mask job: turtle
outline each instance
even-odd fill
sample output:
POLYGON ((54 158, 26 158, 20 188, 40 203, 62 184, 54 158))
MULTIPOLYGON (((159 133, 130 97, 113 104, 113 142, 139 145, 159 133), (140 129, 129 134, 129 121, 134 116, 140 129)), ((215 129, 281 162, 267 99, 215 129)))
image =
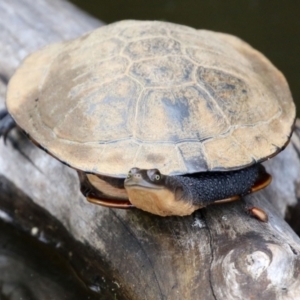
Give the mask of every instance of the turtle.
MULTIPOLYGON (((76 39, 46 46, 26 58, 9 81, 6 102, 8 115, 2 114, 2 133, 6 133, 16 124, 37 145, 46 152, 77 171, 80 179, 81 191, 89 202, 115 208, 128 208, 135 207, 160 216, 184 216, 208 205, 233 201, 267 186, 272 180, 261 163, 282 151, 290 140, 296 115, 294 103, 285 77, 264 55, 239 38, 229 34, 197 29, 182 25, 159 21, 124 20, 101 27, 76 39)), ((251 210, 259 219, 266 220, 266 214, 257 207, 251 210)))

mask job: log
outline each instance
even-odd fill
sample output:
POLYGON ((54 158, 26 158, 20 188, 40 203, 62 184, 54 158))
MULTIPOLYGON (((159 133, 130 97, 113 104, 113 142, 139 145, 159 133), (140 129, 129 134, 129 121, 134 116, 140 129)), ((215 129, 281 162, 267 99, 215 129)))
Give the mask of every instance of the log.
MULTIPOLYGON (((47 243, 62 255, 68 258, 73 268, 87 286, 99 293, 102 299, 256 299, 300 299, 300 239, 284 220, 287 210, 291 216, 299 194, 300 162, 300 124, 298 120, 291 142, 283 152, 266 162, 265 166, 274 178, 272 184, 262 191, 246 197, 241 201, 204 208, 187 217, 158 217, 136 209, 122 210, 104 208, 88 203, 79 191, 79 183, 76 172, 62 164, 33 145, 20 132, 12 131, 5 144, 0 141, 0 217, 23 231, 33 235, 42 242, 47 243), (270 217, 266 224, 249 216, 244 209, 245 205, 255 205, 265 210, 270 217)), ((9 79, 23 58, 28 54, 46 44, 75 37, 103 24, 63 0, 12 0, 0 2, 0 108, 4 106, 5 92, 9 79)))

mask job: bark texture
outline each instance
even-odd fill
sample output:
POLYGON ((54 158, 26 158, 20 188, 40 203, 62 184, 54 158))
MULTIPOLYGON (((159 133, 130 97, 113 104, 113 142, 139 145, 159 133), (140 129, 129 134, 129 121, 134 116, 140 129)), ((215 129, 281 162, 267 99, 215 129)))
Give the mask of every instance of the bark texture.
MULTIPOLYGON (((92 289, 99 292, 103 299, 202 299, 300 299, 300 239, 283 219, 289 206, 289 215, 294 216, 292 207, 296 205, 299 197, 300 161, 300 125, 298 122, 291 143, 284 151, 264 164, 273 177, 273 182, 269 187, 238 202, 208 207, 199 211, 188 217, 172 217, 162 218, 137 210, 117 210, 104 208, 88 203, 79 192, 79 182, 75 171, 65 166, 34 146, 23 136, 15 131, 10 134, 5 145, 0 141, 0 217, 54 247, 63 255, 69 257, 70 262, 83 281, 92 289), (244 209, 245 203, 263 208, 269 215, 269 223, 262 223, 246 214, 244 209)), ((67 2, 60 0, 13 0, 0 2, 0 107, 4 106, 5 92, 9 79, 23 58, 28 54, 46 44, 75 37, 103 24, 80 11, 67 2)))

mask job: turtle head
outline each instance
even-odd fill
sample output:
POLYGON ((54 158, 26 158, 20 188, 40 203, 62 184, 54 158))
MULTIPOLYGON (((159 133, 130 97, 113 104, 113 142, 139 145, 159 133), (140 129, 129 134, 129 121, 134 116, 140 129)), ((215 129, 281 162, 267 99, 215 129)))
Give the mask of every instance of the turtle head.
POLYGON ((136 187, 148 189, 159 189, 164 188, 166 176, 161 174, 158 169, 146 169, 132 168, 128 173, 127 177, 125 180, 125 188, 136 187))
POLYGON ((184 193, 182 185, 175 178, 175 176, 162 175, 158 169, 146 169, 132 168, 129 172, 127 177, 125 180, 124 185, 131 203, 138 208, 160 216, 179 215, 190 215, 195 209, 189 201, 185 201, 182 196, 184 193))

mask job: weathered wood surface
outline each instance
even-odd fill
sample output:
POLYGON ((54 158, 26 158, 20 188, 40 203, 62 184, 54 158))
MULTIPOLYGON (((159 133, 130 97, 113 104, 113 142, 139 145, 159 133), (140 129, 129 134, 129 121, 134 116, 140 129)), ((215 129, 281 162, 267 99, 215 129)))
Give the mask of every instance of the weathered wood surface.
MULTIPOLYGON (((162 218, 136 210, 127 211, 102 208, 86 202, 79 192, 77 174, 36 148, 21 135, 14 131, 9 137, 6 146, 0 141, 0 218, 12 222, 21 229, 36 234, 37 238, 54 246, 64 255, 69 257, 71 263, 86 284, 100 293, 103 299, 112 299, 115 295, 120 299, 300 299, 300 239, 284 220, 286 208, 296 204, 299 196, 300 164, 300 126, 298 126, 290 144, 284 152, 264 164, 273 176, 273 183, 265 190, 247 197, 246 201, 262 208, 269 214, 269 223, 262 223, 244 213, 245 203, 241 201, 234 203, 208 207, 188 217, 176 217, 162 218)), ((0 2, 0 107, 4 106, 5 90, 9 79, 20 62, 27 54, 48 43, 72 38, 101 25, 98 21, 79 11, 68 3, 60 0, 13 0, 0 2)))

